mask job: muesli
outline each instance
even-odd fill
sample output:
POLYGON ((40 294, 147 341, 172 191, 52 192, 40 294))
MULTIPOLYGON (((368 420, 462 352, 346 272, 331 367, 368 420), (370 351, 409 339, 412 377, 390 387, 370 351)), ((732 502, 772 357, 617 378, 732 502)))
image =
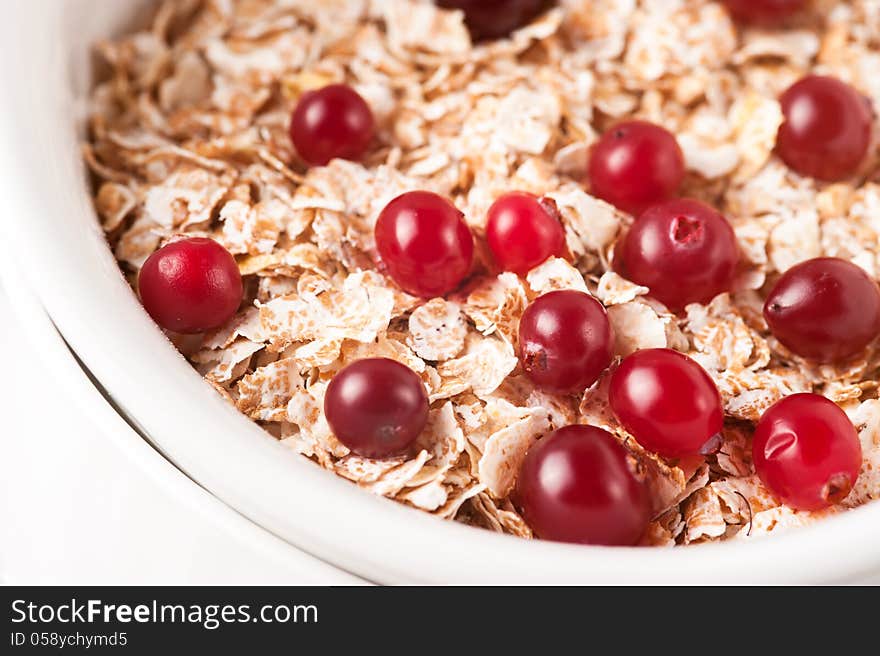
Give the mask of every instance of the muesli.
MULTIPOLYGON (((814 258, 841 258, 876 279, 880 273, 880 163, 874 119, 866 153, 842 176, 799 173, 781 156, 777 140, 786 118, 780 96, 811 74, 832 77, 866 97, 866 107, 880 107, 880 2, 815 0, 778 20, 751 22, 722 3, 705 0, 558 0, 524 17, 526 23, 499 37, 469 32, 463 11, 415 0, 167 0, 159 5, 150 28, 96 45, 108 71, 90 97, 89 137, 83 154, 95 178, 95 206, 115 256, 135 290, 149 257, 192 238, 210 238, 197 257, 228 276, 219 327, 205 331, 166 304, 170 340, 220 394, 294 452, 370 491, 444 518, 515 535, 619 543, 629 538, 556 534, 523 519, 523 480, 543 465, 527 452, 558 428, 589 425, 614 436, 613 444, 571 433, 564 439, 599 451, 581 455, 625 468, 640 485, 626 503, 646 505, 638 540, 643 545, 681 545, 726 539, 748 539, 815 521, 880 497, 880 357, 874 340, 845 358, 804 357, 765 319, 764 304, 783 274, 814 258), (681 232, 716 224, 702 214, 708 205, 731 230, 735 250, 724 292, 674 308, 692 280, 683 276, 665 296, 657 284, 620 268, 622 245, 634 240, 644 203, 629 206, 619 181, 604 195, 594 166, 602 139, 634 119, 666 129, 681 148, 683 167, 673 195, 700 201, 700 210, 674 209, 681 232), (844 490, 826 488, 821 510, 767 487, 770 466, 756 474, 752 438, 759 420, 778 400, 807 392, 824 396, 844 411, 859 435, 861 469, 844 490), (670 449, 639 437, 608 397, 627 391, 621 359, 663 348, 687 355, 719 392, 724 426, 709 444, 670 449), (545 298, 571 300, 573 311, 607 317, 608 359, 576 394, 540 380, 519 335, 526 309, 545 298), (389 456, 342 443, 328 423, 327 389, 353 364, 378 358, 406 365, 376 373, 388 390, 424 390, 400 402, 413 429, 389 456), (549 257, 524 270, 498 264, 518 241, 486 227, 493 202, 513 191, 525 193, 511 212, 528 212, 534 201, 561 229, 549 257), (317 134, 291 138, 291 117, 309 94, 335 87, 355 91, 368 112, 352 110, 346 153, 323 162, 328 146, 317 134), (430 212, 432 230, 442 225, 446 265, 416 270, 391 256, 415 211, 430 212), (411 191, 433 192, 415 204, 389 211, 391 201, 411 191)), ((141 298, 159 323, 161 299, 151 301, 141 280, 141 298)), ((339 412, 370 402, 352 390, 339 412)), ((678 396, 687 415, 702 392, 678 396)), ((725 258, 716 254, 706 264, 713 272, 725 258)), ((155 259, 149 276, 167 275, 155 259)))

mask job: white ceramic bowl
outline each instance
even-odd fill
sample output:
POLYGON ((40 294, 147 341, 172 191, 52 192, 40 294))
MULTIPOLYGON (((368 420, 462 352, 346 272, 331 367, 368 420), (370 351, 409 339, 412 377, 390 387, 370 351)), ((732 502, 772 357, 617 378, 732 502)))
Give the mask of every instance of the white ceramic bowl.
POLYGON ((188 365, 145 314, 118 269, 94 217, 80 154, 81 126, 92 61, 89 45, 97 38, 121 33, 142 19, 145 2, 109 2, 105 0, 6 0, 0 33, 2 98, 0 168, 16 178, 14 207, 24 208, 15 217, 3 213, 7 232, 30 281, 66 339, 105 388, 162 453, 197 482, 239 512, 302 549, 370 579, 385 582, 494 582, 573 583, 840 582, 863 581, 880 573, 880 504, 870 505, 812 526, 766 539, 674 549, 597 548, 521 540, 442 521, 366 493, 290 453, 222 400, 188 365))

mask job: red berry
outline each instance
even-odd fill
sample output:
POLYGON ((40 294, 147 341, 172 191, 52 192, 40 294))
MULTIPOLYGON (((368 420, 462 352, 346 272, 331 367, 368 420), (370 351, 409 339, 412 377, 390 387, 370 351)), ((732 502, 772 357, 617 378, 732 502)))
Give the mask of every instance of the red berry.
POLYGON ((594 383, 611 362, 613 343, 612 331, 604 306, 588 294, 573 290, 552 291, 539 297, 530 304, 522 315, 519 326, 519 359, 526 374, 539 388, 556 392, 581 392, 594 383))
POLYGON ((403 290, 416 296, 427 297, 441 296, 455 289, 470 271, 473 253, 473 238, 461 212, 448 200, 432 192, 416 191, 404 193, 393 200, 381 211, 375 227, 375 238, 378 251, 390 275, 403 290))
POLYGON ((747 22, 760 23, 775 22, 788 17, 804 8, 807 0, 723 0, 736 19, 747 22))
POLYGON ((448 9, 461 9, 465 15, 465 21, 474 40, 495 39, 507 36, 514 30, 527 24, 541 12, 550 3, 545 0, 435 0, 438 6, 448 9))
POLYGON ((290 127, 290 136, 299 155, 310 165, 321 166, 336 158, 358 161, 362 158, 373 137, 374 129, 374 119, 369 106, 363 98, 349 86, 342 84, 334 84, 302 95, 294 111, 290 127))
POLYGON ((618 124, 606 132, 593 149, 589 164, 589 175, 592 193, 621 209, 637 215, 649 206, 675 195, 683 179, 685 170, 684 156, 674 136, 662 127, 643 121, 631 121, 618 124))
POLYGON ((850 492, 858 477, 862 461, 861 445, 856 430, 844 412, 831 401, 820 395, 801 393, 783 398, 767 410, 758 423, 753 440, 753 459, 757 473, 766 486, 787 505, 800 510, 818 510, 843 500, 850 492))
POLYGON ((774 336, 787 348, 800 356, 821 362, 835 362, 857 357, 880 333, 880 290, 874 280, 860 267, 839 258, 816 258, 801 263, 789 269, 777 282, 765 301, 764 316, 774 336))
POLYGON ((213 240, 205 238, 189 238, 170 243, 153 253, 145 262, 138 276, 138 287, 143 306, 157 324, 168 330, 183 333, 199 333, 221 326, 235 314, 242 300, 243 288, 240 272, 233 256, 224 248, 213 240))
POLYGON ((634 474, 631 456, 611 434, 596 427, 584 425, 569 425, 544 436, 527 454, 519 473, 514 497, 525 520, 537 535, 543 539, 596 545, 631 546, 639 541, 650 519, 651 508, 646 487, 634 474))
POLYGON ((534 195, 523 192, 510 192, 499 197, 488 210, 487 240, 495 262, 502 270, 514 272, 523 275, 552 256, 563 256, 565 244, 565 234, 553 201, 539 199, 534 195))
POLYGON ((789 167, 801 174, 826 181, 837 181, 855 174, 867 154, 871 138, 873 116, 869 101, 850 86, 832 77, 808 76, 791 86, 780 99, 785 120, 777 135, 777 152, 789 167))
POLYGON ((376 358, 360 360, 346 367, 333 378, 326 391, 324 405, 326 419, 338 440, 358 455, 369 458, 385 458, 403 453, 420 434, 426 425, 429 411, 429 404, 424 385, 418 375, 406 366, 391 359, 376 358))
POLYGON ((678 352, 670 349, 648 349, 636 352, 625 358, 614 372, 610 381, 609 400, 611 408, 622 425, 645 448, 668 458, 676 458, 700 453, 702 447, 722 429, 723 417, 720 395, 713 381, 698 363, 678 352))
POLYGON ((735 234, 726 219, 712 208, 696 200, 678 199, 664 202, 648 209, 635 222, 615 253, 614 267, 626 278, 650 289, 651 295, 675 311, 693 302, 706 303, 718 294, 729 289, 737 267, 739 255, 735 234))

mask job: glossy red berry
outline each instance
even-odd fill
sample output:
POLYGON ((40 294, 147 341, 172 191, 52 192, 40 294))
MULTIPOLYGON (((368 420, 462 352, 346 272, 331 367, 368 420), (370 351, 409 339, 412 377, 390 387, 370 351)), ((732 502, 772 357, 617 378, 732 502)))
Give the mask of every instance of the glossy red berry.
POLYGON ((557 430, 543 437, 526 455, 519 474, 514 497, 525 520, 541 539, 597 545, 630 546, 638 542, 650 519, 651 508, 646 487, 634 473, 632 458, 616 439, 606 431, 592 426, 572 425, 557 430))
POLYGON ((507 36, 514 30, 527 24, 541 12, 544 8, 550 4, 547 0, 435 0, 438 6, 448 9, 461 9, 465 15, 465 22, 474 40, 495 39, 507 36))
POLYGON ((786 348, 803 357, 821 362, 843 361, 858 356, 880 333, 880 290, 874 280, 860 267, 840 258, 816 258, 798 264, 786 271, 772 289, 765 302, 764 317, 773 334, 786 348))
POLYGON ((143 306, 157 324, 166 329, 181 333, 198 333, 219 327, 232 318, 241 303, 243 291, 242 278, 234 258, 227 250, 213 240, 205 238, 187 238, 167 244, 152 254, 143 265, 138 278, 138 289, 143 306))
POLYGON ((801 174, 826 181, 839 181, 855 174, 866 156, 871 138, 873 115, 869 101, 852 87, 832 77, 808 76, 791 86, 782 96, 780 100, 785 120, 777 133, 777 153, 789 167, 801 174))
POLYGON ((488 210, 487 241, 496 264, 500 269, 523 275, 552 256, 564 255, 565 234, 553 201, 539 199, 534 195, 523 192, 510 192, 499 197, 488 210))
POLYGON ((787 505, 800 510, 818 510, 841 501, 849 494, 858 477, 862 461, 861 445, 856 430, 844 412, 834 403, 820 395, 801 393, 783 398, 766 411, 758 423, 753 440, 753 459, 757 473, 766 486, 787 505))
POLYGON ((375 236, 377 249, 389 274, 404 291, 417 296, 426 297, 442 296, 458 287, 470 270, 473 254, 473 237, 460 211, 448 200, 432 192, 416 191, 404 193, 393 200, 381 211, 375 227, 375 236))
POLYGON ((804 8, 807 0, 723 0, 726 5, 737 20, 753 23, 765 23, 778 21, 793 15, 804 8))
POLYGON ((534 300, 523 313, 519 326, 519 359, 526 374, 539 388, 554 392, 580 392, 594 383, 611 362, 613 343, 613 334, 604 306, 588 294, 573 290, 563 290, 546 293, 534 300))
POLYGON ((737 268, 739 254, 735 233, 725 218, 709 206, 695 200, 677 199, 663 202, 648 209, 634 223, 615 253, 614 267, 622 275, 632 281, 649 288, 651 295, 676 312, 689 303, 710 301, 714 296, 729 289, 737 268))
POLYGON ((625 429, 645 448, 668 458, 676 458, 699 453, 709 440, 722 430, 723 416, 720 394, 713 381, 698 363, 678 352, 670 349, 649 349, 636 352, 625 358, 611 376, 608 400, 612 410, 625 429))
POLYGON ((662 127, 645 121, 629 121, 617 125, 606 132, 592 150, 589 165, 589 178, 592 193, 621 209, 637 215, 649 206, 675 195, 683 179, 685 171, 684 156, 674 136, 662 127))
POLYGON ((373 137, 374 129, 374 119, 369 105, 355 90, 345 84, 335 84, 303 94, 294 111, 290 126, 290 136, 297 151, 304 161, 313 166, 321 166, 336 158, 359 161, 365 153, 373 137))
POLYGON ((338 440, 358 455, 369 458, 386 458, 405 452, 426 426, 429 410, 429 404, 424 385, 418 375, 406 366, 391 359, 376 358, 356 361, 339 372, 331 381, 326 391, 324 405, 326 419, 338 440))

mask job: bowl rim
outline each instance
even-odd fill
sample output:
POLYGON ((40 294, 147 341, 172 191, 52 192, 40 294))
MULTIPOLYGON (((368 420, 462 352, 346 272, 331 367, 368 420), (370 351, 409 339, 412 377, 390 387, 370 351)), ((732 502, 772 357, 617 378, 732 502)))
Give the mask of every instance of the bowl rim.
MULTIPOLYGON (((173 493, 178 503, 190 513, 197 514, 217 530, 235 536, 241 546, 256 557, 275 563, 289 563, 297 572, 306 567, 316 580, 335 585, 365 585, 369 582, 320 559, 297 550, 289 543, 268 532, 228 506, 209 491, 197 485, 139 434, 113 406, 67 344, 36 296, 17 272, 17 259, 5 244, 0 243, 0 284, 7 295, 16 324, 27 328, 26 342, 35 352, 45 371, 55 379, 55 384, 69 395, 98 430, 110 448, 117 449, 123 454, 127 466, 135 466, 145 473, 150 483, 173 493)), ((222 583, 230 578, 226 572, 220 572, 213 578, 222 583)), ((175 584, 174 579, 154 581, 159 584, 175 584)), ((290 572, 285 572, 284 577, 289 580, 290 572)), ((240 578, 232 571, 232 579, 240 578)))
POLYGON ((569 583, 844 582, 880 570, 880 503, 867 505, 767 539, 697 545, 684 549, 591 547, 519 539, 465 526, 377 497, 293 454, 227 403, 196 372, 144 312, 121 273, 98 224, 89 194, 73 117, 80 115, 83 99, 76 96, 75 78, 82 75, 89 34, 70 12, 53 10, 50 4, 18 0, 17 20, 0 26, 8 51, 19 53, 0 64, 0 82, 17 93, 7 94, 0 126, 6 147, 0 150, 0 170, 19 173, 8 199, 17 219, 5 212, 6 233, 30 284, 65 339, 131 420, 151 439, 155 447, 198 484, 253 521, 302 550, 366 578, 389 583, 569 583), (30 66, 17 65, 27 55, 30 66))

